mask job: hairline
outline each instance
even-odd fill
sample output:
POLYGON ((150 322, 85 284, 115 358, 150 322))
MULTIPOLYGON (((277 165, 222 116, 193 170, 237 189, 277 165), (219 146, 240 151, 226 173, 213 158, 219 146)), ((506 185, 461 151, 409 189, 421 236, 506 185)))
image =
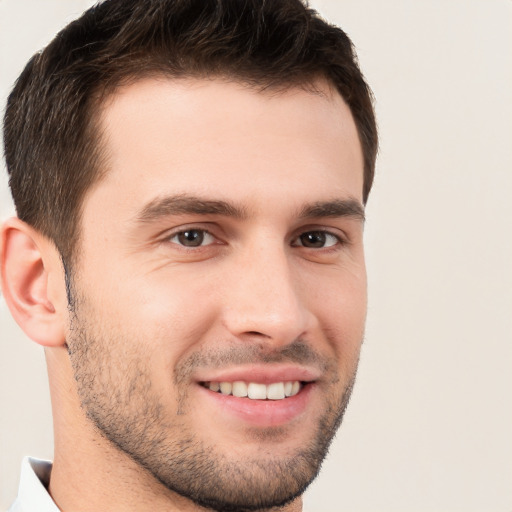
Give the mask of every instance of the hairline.
MULTIPOLYGON (((90 183, 84 191, 76 208, 73 238, 68 255, 63 255, 62 251, 58 249, 62 259, 71 274, 72 270, 79 261, 79 257, 82 240, 82 214, 87 198, 109 172, 108 134, 103 121, 103 114, 116 96, 119 91, 145 80, 160 80, 179 83, 190 82, 202 83, 219 81, 226 84, 238 84, 250 91, 265 95, 278 96, 294 89, 299 89, 311 94, 328 98, 324 91, 328 91, 331 98, 337 95, 346 103, 352 117, 354 117, 350 106, 329 77, 324 74, 320 74, 288 77, 278 81, 269 79, 268 84, 261 80, 251 80, 241 74, 223 72, 215 73, 187 73, 177 76, 171 72, 164 69, 150 69, 135 73, 119 74, 117 79, 98 85, 92 91, 89 98, 87 109, 88 120, 86 130, 91 137, 95 162, 90 183)), ((364 152, 357 123, 354 121, 361 151, 364 157, 364 152)), ((365 179, 365 173, 363 168, 363 184, 365 179)))

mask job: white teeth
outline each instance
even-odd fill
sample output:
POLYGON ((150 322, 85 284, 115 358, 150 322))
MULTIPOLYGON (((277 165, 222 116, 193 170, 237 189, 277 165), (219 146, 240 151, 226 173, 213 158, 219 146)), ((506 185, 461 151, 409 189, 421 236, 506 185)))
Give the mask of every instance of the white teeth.
POLYGON ((218 392, 220 390, 220 386, 219 382, 210 382, 208 388, 212 391, 218 392))
POLYGON ((263 399, 263 400, 267 398, 267 386, 264 384, 253 383, 249 383, 248 386, 248 397, 252 399, 263 399))
POLYGON ((222 394, 226 395, 230 395, 232 392, 232 383, 230 382, 221 382, 220 385, 220 390, 222 394))
POLYGON ((273 400, 279 400, 285 398, 284 386, 284 382, 279 382, 277 383, 273 383, 267 386, 267 398, 273 400))
POLYGON ((299 381, 276 382, 267 385, 258 383, 240 381, 228 382, 229 381, 221 382, 212 381, 204 384, 208 389, 214 392, 219 392, 225 395, 232 395, 241 398, 248 397, 249 399, 264 400, 280 400, 289 397, 295 396, 301 390, 301 385, 299 381))
POLYGON ((246 397, 248 394, 248 387, 246 383, 241 381, 235 381, 234 383, 233 381, 232 392, 233 396, 238 397, 246 397))

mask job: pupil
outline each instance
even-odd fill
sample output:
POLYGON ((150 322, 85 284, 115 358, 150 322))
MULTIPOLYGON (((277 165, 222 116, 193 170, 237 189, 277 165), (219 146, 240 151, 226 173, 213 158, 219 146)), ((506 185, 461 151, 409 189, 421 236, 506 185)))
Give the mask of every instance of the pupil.
POLYGON ((189 231, 185 231, 179 234, 178 237, 179 240, 182 245, 196 247, 194 246, 199 246, 203 243, 204 235, 201 231, 195 230, 191 230, 189 231))
POLYGON ((309 232, 301 235, 301 241, 304 246, 309 247, 314 247, 316 248, 325 246, 325 234, 322 232, 309 232))

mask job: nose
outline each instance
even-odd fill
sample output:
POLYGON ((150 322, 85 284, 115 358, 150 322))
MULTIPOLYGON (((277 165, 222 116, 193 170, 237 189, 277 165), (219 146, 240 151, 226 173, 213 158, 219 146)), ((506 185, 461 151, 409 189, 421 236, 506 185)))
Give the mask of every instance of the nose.
POLYGON ((239 339, 259 339, 273 345, 286 345, 307 334, 315 324, 315 317, 308 307, 306 290, 298 271, 293 264, 293 256, 287 254, 286 248, 279 244, 272 249, 267 246, 252 250, 239 257, 231 269, 229 277, 225 283, 223 311, 223 324, 233 336, 239 339))

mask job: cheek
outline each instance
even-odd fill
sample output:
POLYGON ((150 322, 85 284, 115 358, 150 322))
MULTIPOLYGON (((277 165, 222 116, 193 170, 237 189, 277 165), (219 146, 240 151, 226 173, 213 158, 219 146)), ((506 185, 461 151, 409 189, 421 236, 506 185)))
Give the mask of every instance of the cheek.
POLYGON ((348 372, 357 362, 361 345, 364 335, 367 307, 366 275, 361 273, 339 276, 339 279, 332 279, 328 287, 321 293, 317 293, 316 306, 316 315, 328 341, 340 364, 348 372))
POLYGON ((177 273, 167 276, 165 272, 149 276, 143 276, 139 279, 133 279, 125 284, 119 295, 116 307, 117 314, 125 320, 126 327, 140 333, 145 342, 160 348, 162 354, 172 353, 174 359, 179 358, 202 341, 212 327, 216 314, 216 301, 213 295, 215 287, 199 279, 190 279, 190 276, 182 276, 177 273))

